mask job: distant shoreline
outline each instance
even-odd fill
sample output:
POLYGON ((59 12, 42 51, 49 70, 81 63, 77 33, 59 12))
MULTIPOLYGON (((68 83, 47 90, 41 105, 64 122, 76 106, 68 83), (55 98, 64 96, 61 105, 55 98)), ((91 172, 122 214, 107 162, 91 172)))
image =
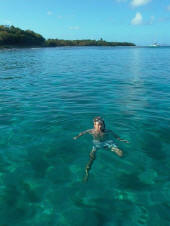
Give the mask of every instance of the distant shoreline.
POLYGON ((53 39, 46 39, 41 35, 30 30, 23 30, 19 28, 12 26, 8 26, 0 25, 0 49, 25 48, 34 48, 39 47, 37 48, 50 47, 62 47, 67 46, 71 47, 94 46, 106 46, 110 47, 123 46, 137 46, 133 43, 125 42, 109 42, 102 39, 96 40, 87 39, 81 40, 73 40, 53 39))
POLYGON ((135 45, 65 45, 49 46, 46 45, 42 46, 38 46, 24 45, 26 46, 22 45, 5 45, 1 46, 0 44, 0 49, 12 49, 16 48, 20 49, 27 48, 47 48, 62 47, 139 47, 135 45))
POLYGON ((114 47, 112 48, 119 47, 126 47, 141 48, 157 49, 164 48, 170 48, 170 46, 161 46, 157 47, 145 46, 119 46, 121 45, 117 46, 108 46, 110 45, 106 46, 105 45, 101 46, 103 45, 99 46, 92 45, 86 46, 88 45, 84 46, 78 46, 80 45, 74 46, 69 45, 71 46, 28 46, 12 45, 6 45, 4 46, 0 46, 0 50, 15 49, 25 49, 40 48, 58 48, 65 47, 72 48, 76 47, 74 48, 78 48, 85 47, 83 48, 90 47, 114 47))
POLYGON ((117 47, 139 47, 137 46, 108 46, 110 45, 106 46, 102 45, 104 46, 97 46, 93 45, 95 46, 91 45, 87 46, 88 45, 84 46, 78 46, 80 45, 74 46, 11 46, 5 45, 7 46, 0 46, 0 50, 7 49, 24 49, 24 48, 28 49, 31 48, 29 49, 34 48, 54 48, 69 47, 67 48, 72 47, 76 47, 74 48, 78 47, 82 48, 80 47, 114 47, 112 48, 117 47))

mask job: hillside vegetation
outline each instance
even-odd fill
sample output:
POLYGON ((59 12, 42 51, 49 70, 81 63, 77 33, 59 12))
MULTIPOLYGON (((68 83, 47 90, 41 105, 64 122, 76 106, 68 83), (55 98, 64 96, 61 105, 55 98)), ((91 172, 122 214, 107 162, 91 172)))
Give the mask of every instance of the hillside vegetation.
POLYGON ((23 30, 19 28, 12 26, 6 26, 0 25, 0 47, 5 47, 9 48, 16 47, 28 47, 32 46, 47 47, 68 46, 135 46, 135 44, 126 42, 109 42, 102 40, 104 39, 96 40, 87 40, 89 39, 83 40, 70 40, 54 39, 50 39, 46 40, 43 36, 30 30, 23 30))

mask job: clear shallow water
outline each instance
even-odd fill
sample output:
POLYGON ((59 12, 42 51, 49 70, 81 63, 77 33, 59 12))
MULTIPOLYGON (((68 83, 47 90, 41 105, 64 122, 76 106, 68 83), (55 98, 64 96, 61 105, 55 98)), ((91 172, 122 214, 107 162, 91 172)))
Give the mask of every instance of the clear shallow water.
POLYGON ((136 226, 140 225, 169 226, 170 219, 169 215, 170 207, 170 154, 169 150, 170 144, 170 122, 169 118, 170 100, 170 48, 133 48, 125 47, 119 48, 99 47, 67 48, 59 48, 0 50, 0 209, 0 225, 6 226, 10 225, 25 226, 31 225, 40 226, 66 225, 77 226, 83 225, 92 226, 120 226, 136 226), (86 184, 82 182, 85 167, 89 159, 89 154, 92 147, 92 139, 88 136, 82 137, 75 141, 71 138, 81 131, 92 127, 92 118, 100 114, 105 120, 107 129, 111 129, 121 137, 130 141, 130 145, 116 141, 115 142, 124 152, 124 157, 120 158, 113 153, 105 150, 99 150, 91 170, 89 180, 86 184))

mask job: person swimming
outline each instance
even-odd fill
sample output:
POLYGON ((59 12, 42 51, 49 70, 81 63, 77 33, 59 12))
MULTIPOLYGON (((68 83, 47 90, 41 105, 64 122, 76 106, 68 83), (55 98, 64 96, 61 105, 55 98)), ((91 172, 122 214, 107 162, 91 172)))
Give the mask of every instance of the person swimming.
POLYGON ((90 153, 90 157, 89 161, 86 166, 84 180, 87 181, 89 176, 89 172, 96 157, 96 150, 99 149, 104 148, 116 153, 117 155, 121 157, 123 154, 122 150, 119 149, 113 141, 113 137, 117 139, 126 143, 129 141, 122 139, 118 136, 111 130, 106 130, 104 121, 100 116, 93 118, 93 122, 94 126, 93 129, 89 129, 82 132, 77 135, 78 136, 73 137, 73 139, 77 139, 81 136, 85 134, 89 134, 93 136, 93 147, 91 152, 90 153))

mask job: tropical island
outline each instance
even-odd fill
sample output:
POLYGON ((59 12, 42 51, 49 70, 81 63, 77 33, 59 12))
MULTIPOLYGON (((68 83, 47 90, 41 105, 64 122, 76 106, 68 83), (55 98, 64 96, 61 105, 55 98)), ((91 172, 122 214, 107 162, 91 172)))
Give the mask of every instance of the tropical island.
POLYGON ((82 40, 73 40, 53 39, 46 39, 41 35, 30 30, 23 30, 19 28, 12 26, 10 26, 0 25, 0 48, 9 48, 36 47, 49 47, 70 46, 135 46, 135 44, 134 43, 124 42, 108 42, 102 39, 98 40, 92 40, 88 39, 82 40))

